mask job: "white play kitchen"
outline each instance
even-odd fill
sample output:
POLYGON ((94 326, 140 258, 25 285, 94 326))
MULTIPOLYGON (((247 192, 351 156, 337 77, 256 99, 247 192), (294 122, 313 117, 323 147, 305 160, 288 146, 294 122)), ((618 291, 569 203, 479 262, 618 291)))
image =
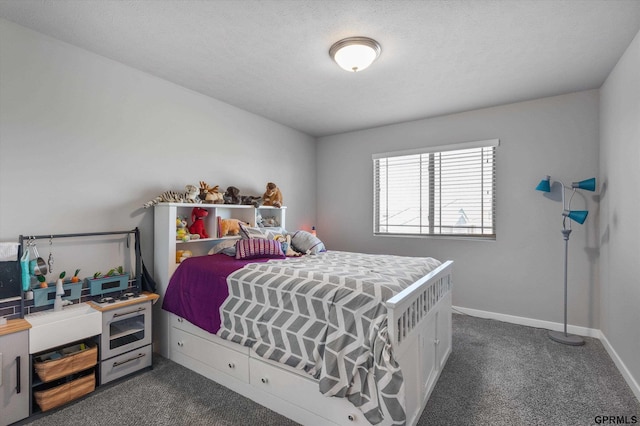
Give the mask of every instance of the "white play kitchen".
POLYGON ((142 290, 142 260, 139 248, 139 229, 129 231, 31 236, 20 236, 18 251, 20 290, 20 318, 10 319, 0 326, 0 426, 4 426, 61 406, 89 394, 97 387, 152 366, 152 305, 159 299, 157 294, 142 290), (79 238, 82 244, 90 244, 101 238, 122 238, 124 247, 131 250, 128 267, 116 267, 103 274, 98 272, 84 279, 78 278, 79 268, 72 278, 56 271, 53 275, 54 257, 51 250, 48 261, 40 257, 36 245, 39 239, 56 240, 79 238), (55 276, 55 281, 47 284, 46 273, 55 276), (129 244, 133 238, 136 244, 129 244))

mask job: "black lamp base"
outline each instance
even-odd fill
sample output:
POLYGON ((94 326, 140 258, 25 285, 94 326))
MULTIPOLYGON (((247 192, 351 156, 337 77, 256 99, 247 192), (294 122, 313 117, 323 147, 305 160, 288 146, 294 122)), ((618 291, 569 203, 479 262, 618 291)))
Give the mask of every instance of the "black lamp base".
POLYGON ((574 346, 580 346, 585 344, 585 341, 581 337, 576 335, 566 334, 563 332, 554 331, 550 331, 548 335, 550 339, 563 344, 574 346))

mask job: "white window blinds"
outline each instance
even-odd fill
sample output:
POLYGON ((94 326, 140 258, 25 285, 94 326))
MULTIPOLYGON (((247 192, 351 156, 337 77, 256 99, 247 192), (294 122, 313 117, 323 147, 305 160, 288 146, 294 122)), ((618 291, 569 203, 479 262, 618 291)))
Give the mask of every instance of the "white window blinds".
POLYGON ((373 155, 374 175, 374 235, 437 235, 491 238, 495 239, 495 151, 500 141, 489 140, 418 150, 373 155))

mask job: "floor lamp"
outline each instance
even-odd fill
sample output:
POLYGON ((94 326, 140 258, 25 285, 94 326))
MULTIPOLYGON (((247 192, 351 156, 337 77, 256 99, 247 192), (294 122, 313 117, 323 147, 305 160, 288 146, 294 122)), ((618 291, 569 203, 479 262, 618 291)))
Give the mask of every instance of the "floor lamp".
MULTIPOLYGON (((573 182, 569 188, 561 182, 557 181, 562 187, 562 199, 563 209, 562 214, 563 218, 561 231, 565 242, 564 259, 564 332, 552 331, 549 332, 549 338, 557 342, 568 345, 577 346, 582 345, 586 342, 580 336, 567 334, 567 281, 568 251, 569 237, 571 233, 571 220, 580 224, 584 223, 588 214, 588 210, 571 210, 570 207, 573 196, 578 189, 591 191, 595 191, 596 183, 595 177, 578 182, 573 182), (572 190, 571 195, 567 201, 565 194, 568 189, 572 190)), ((547 192, 551 192, 551 176, 547 176, 537 185, 536 190, 547 192)))

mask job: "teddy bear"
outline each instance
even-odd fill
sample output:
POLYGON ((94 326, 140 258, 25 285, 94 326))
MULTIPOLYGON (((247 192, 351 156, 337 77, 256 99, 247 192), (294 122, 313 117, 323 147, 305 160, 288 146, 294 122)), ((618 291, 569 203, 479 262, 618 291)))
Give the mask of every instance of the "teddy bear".
POLYGON ((208 216, 209 212, 206 209, 198 207, 193 207, 191 215, 192 224, 189 228, 189 232, 192 234, 198 234, 202 238, 209 238, 204 225, 204 218, 208 216))
POLYGON ((266 186, 266 190, 262 197, 263 205, 268 206, 273 206, 278 208, 282 207, 283 202, 283 198, 282 194, 280 190, 275 183, 269 182, 266 186))
POLYGON ((239 235, 240 231, 240 223, 246 223, 236 219, 222 219, 220 222, 220 233, 219 237, 224 237, 228 235, 232 235, 234 236, 239 235))

